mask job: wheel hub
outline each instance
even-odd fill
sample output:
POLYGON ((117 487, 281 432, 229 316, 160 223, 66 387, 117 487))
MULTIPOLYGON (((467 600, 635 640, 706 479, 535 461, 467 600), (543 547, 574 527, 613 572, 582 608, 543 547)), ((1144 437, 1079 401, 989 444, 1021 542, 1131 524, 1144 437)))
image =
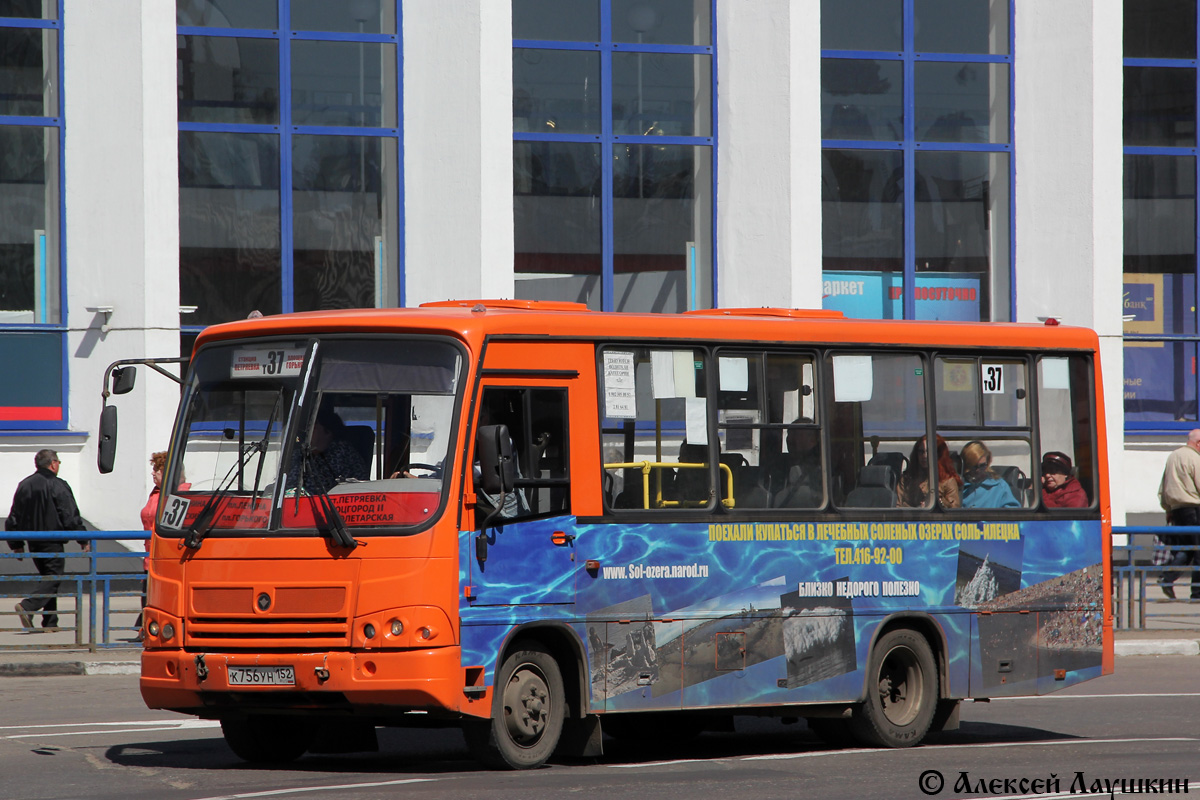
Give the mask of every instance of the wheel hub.
POLYGON ((527 666, 514 672, 504 691, 504 700, 505 722, 512 739, 519 744, 528 745, 535 743, 544 731, 549 718, 549 692, 544 678, 535 670, 527 666))

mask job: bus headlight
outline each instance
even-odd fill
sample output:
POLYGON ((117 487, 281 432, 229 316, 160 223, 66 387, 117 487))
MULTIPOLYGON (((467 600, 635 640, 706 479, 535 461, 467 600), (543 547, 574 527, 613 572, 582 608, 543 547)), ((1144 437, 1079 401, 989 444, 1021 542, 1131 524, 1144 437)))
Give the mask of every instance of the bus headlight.
POLYGON ((175 633, 174 626, 170 623, 165 623, 162 628, 162 637, 164 641, 168 641, 172 639, 175 633))
POLYGON ((159 625, 156 620, 152 620, 147 624, 147 629, 150 636, 158 637, 159 632, 159 625))
POLYGON ((404 626, 402 621, 398 619, 391 619, 390 624, 391 636, 398 636, 402 634, 404 630, 404 626))

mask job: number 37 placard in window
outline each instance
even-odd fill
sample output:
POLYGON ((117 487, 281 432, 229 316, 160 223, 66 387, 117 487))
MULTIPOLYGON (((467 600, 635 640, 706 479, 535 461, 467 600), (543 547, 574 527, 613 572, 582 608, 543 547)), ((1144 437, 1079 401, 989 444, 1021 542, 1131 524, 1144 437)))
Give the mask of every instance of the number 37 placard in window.
POLYGON ((231 378, 257 378, 265 376, 293 376, 298 375, 303 364, 305 352, 303 349, 294 350, 263 348, 257 349, 239 349, 233 355, 231 366, 231 378))

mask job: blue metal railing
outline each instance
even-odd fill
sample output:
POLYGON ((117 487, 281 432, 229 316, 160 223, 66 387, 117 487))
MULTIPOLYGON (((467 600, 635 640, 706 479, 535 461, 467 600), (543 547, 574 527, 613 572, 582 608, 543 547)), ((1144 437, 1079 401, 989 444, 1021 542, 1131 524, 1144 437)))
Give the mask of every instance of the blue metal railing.
MULTIPOLYGON (((140 605, 144 575, 140 568, 128 571, 109 571, 101 568, 101 562, 113 559, 141 561, 147 551, 96 552, 96 542, 118 540, 149 540, 149 531, 0 532, 0 559, 45 558, 88 559, 88 571, 63 574, 58 598, 74 598, 74 608, 59 609, 59 617, 74 617, 73 627, 58 627, 57 631, 74 629, 74 641, 66 644, 0 642, 0 650, 66 648, 97 650, 129 646, 137 627, 113 625, 113 614, 129 615, 136 613, 140 605), (83 540, 91 542, 91 552, 84 553, 69 549, 63 553, 14 553, 6 546, 10 540, 72 542, 83 540), (114 609, 113 599, 139 598, 125 603, 126 608, 114 609), (114 641, 114 636, 123 632, 130 635, 125 641, 114 641), (130 585, 134 588, 118 588, 117 583, 130 585)), ((1114 581, 1113 612, 1117 628, 1145 628, 1148 620, 1181 623, 1186 621, 1200 629, 1200 600, 1189 600, 1189 582, 1199 565, 1180 567, 1153 563, 1155 551, 1200 551, 1200 527, 1126 526, 1113 528, 1114 535, 1167 535, 1191 534, 1197 537, 1193 545, 1129 544, 1112 547, 1112 568, 1114 581), (1146 597, 1151 581, 1156 587, 1164 572, 1183 570, 1183 578, 1175 584, 1180 603, 1191 613, 1180 614, 1176 605, 1171 610, 1158 612, 1151 610, 1166 601, 1146 597)), ((34 585, 46 579, 32 568, 15 574, 0 574, 0 584, 34 585)), ((6 605, 0 608, 0 634, 24 631, 16 612, 6 605)), ((19 599, 28 594, 0 588, 0 598, 19 599)))
POLYGON ((1116 628, 1146 628, 1148 620, 1156 622, 1166 622, 1200 628, 1200 604, 1200 600, 1190 599, 1193 578, 1199 577, 1200 563, 1181 566, 1154 563, 1177 551, 1200 552, 1200 527, 1176 526, 1114 526, 1112 530, 1114 535, 1189 535, 1196 537, 1192 545, 1163 545, 1157 537, 1148 545, 1127 544, 1112 547, 1112 567, 1114 583, 1113 611, 1116 628), (1147 598, 1147 590, 1152 582, 1156 588, 1165 572, 1182 572, 1182 576, 1174 585, 1178 600, 1147 598), (1170 610, 1158 611, 1149 610, 1166 603, 1184 603, 1187 612, 1180 614, 1178 604, 1170 610), (1157 560, 1154 554, 1161 554, 1157 560))
MULTIPOLYGON (((137 628, 133 626, 113 626, 113 613, 135 614, 140 608, 145 576, 140 564, 148 551, 97 552, 97 541, 128 540, 148 541, 150 534, 147 530, 122 531, 0 532, 0 559, 10 560, 47 558, 88 559, 87 572, 69 572, 63 575, 57 596, 61 599, 73 598, 75 607, 59 609, 56 613, 60 618, 73 616, 74 626, 52 628, 53 633, 74 628, 74 641, 70 643, 16 642, 7 639, 0 641, 0 650, 68 648, 96 651, 108 648, 129 647, 137 628), (69 543, 65 552, 12 552, 7 543, 14 540, 69 543), (137 566, 126 571, 102 570, 101 563, 113 559, 133 561, 137 566), (87 540, 91 545, 89 553, 75 551, 70 543, 87 540), (113 600, 118 598, 138 598, 125 603, 129 608, 114 609, 113 600), (114 641, 114 635, 123 632, 128 634, 126 641, 114 641), (134 588, 121 588, 116 584, 128 584, 134 588)), ((20 589, 49 580, 32 568, 0 574, 0 584, 15 585, 16 590, 0 588, 0 598, 19 599, 29 595, 20 589)), ((0 608, 0 634, 25 631, 15 608, 6 605, 0 608), (7 624, 11 619, 15 626, 7 624)), ((41 616, 44 612, 36 611, 33 616, 41 616)))

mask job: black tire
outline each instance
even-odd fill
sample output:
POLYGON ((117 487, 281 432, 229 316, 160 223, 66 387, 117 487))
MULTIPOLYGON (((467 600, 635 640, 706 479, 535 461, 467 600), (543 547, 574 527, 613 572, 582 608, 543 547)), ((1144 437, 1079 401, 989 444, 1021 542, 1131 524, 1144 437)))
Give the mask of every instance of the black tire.
POLYGON ((226 719, 221 721, 221 728, 227 744, 237 756, 250 763, 286 763, 294 761, 303 755, 312 744, 315 734, 315 726, 313 721, 300 717, 255 715, 242 719, 226 719))
POLYGON ((506 659, 497 674, 493 692, 491 720, 467 722, 464 726, 464 736, 474 757, 487 766, 498 769, 529 769, 541 766, 551 757, 561 737, 565 712, 565 694, 559 666, 551 654, 536 641, 520 644, 506 659))
POLYGON ((892 748, 907 747, 918 744, 928 732, 938 701, 936 664, 931 650, 924 637, 909 629, 894 629, 883 635, 874 645, 868 662, 867 695, 865 702, 857 709, 851 723, 851 729, 856 739, 866 745, 892 748))
POLYGON ((808 729, 824 742, 833 747, 842 748, 854 745, 856 741, 851 729, 851 723, 849 719, 831 718, 806 718, 808 729))

